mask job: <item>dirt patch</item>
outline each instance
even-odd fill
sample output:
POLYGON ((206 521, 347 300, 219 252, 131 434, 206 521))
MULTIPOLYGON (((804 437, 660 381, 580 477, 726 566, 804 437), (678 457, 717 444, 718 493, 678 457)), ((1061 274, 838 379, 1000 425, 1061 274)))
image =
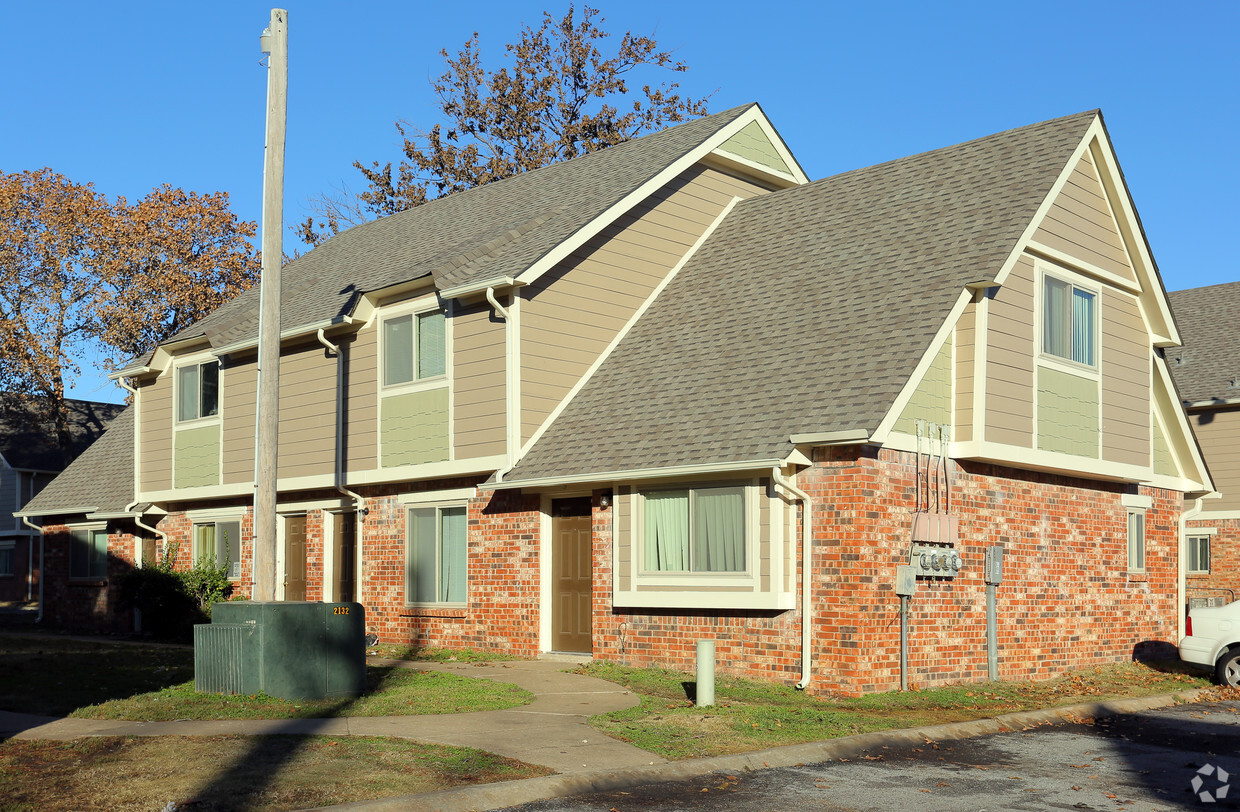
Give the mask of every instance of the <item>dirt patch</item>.
POLYGON ((0 745, 0 793, 5 811, 42 810, 164 809, 169 803, 198 812, 240 809, 277 810, 313 807, 436 791, 457 786, 534 777, 551 771, 469 748, 449 747, 379 737, 220 736, 216 737, 98 737, 66 742, 10 740, 0 745))

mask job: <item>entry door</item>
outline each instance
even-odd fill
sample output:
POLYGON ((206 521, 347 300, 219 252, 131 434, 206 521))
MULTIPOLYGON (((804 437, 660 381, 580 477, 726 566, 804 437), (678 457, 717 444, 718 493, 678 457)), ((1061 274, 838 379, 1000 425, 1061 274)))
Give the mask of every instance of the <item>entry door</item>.
POLYGON ((285 516, 285 552, 284 599, 288 601, 304 601, 306 597, 306 516, 285 516))
POLYGON ((552 500, 552 648, 557 651, 580 653, 590 653, 592 649, 592 550, 591 513, 590 498, 552 500))
POLYGON ((333 552, 335 565, 335 600, 341 602, 350 602, 354 600, 356 577, 355 573, 356 555, 355 532, 355 512, 334 514, 333 552))

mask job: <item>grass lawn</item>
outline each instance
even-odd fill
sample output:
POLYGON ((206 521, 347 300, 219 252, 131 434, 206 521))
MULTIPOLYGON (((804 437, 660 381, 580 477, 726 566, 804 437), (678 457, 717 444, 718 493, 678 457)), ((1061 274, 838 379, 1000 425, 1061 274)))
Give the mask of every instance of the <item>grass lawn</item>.
MULTIPOLYGON (((76 640, 20 634, 2 634, 0 638, 0 709, 87 718, 163 721, 182 719, 270 719, 431 714, 496 710, 529 703, 534 695, 511 685, 441 673, 373 666, 369 668, 367 694, 359 698, 291 702, 267 696, 231 696, 193 692, 193 653, 191 647, 140 645, 76 640)), ((435 656, 450 657, 450 653, 435 652, 435 656)))
POLYGON ((97 737, 68 742, 10 740, 0 745, 0 809, 10 812, 41 810, 164 809, 169 803, 201 812, 242 809, 265 810, 298 809, 442 790, 457 786, 540 776, 550 771, 472 749, 421 744, 404 740, 366 737, 220 736, 212 737, 97 737))
POLYGON ((924 690, 876 694, 858 698, 809 697, 794 687, 721 676, 716 683, 716 706, 698 709, 686 696, 685 684, 694 682, 693 675, 661 669, 628 668, 609 663, 591 663, 579 672, 627 686, 642 698, 639 707, 591 718, 591 724, 602 732, 673 760, 745 752, 777 746, 821 740, 886 729, 898 729, 994 716, 1005 713, 1093 701, 1186 691, 1211 685, 1205 677, 1135 664, 1121 664, 1077 671, 1053 680, 1038 682, 987 682, 924 690))

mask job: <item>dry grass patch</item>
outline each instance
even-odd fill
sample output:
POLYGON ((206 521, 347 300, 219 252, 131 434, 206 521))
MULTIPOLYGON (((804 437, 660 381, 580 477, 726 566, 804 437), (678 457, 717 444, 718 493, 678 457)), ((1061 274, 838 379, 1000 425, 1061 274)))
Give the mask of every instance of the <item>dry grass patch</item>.
POLYGON ((222 736, 214 737, 100 737, 67 742, 11 740, 0 745, 0 807, 7 812, 42 810, 163 809, 169 802, 201 812, 238 809, 269 810, 297 809, 436 791, 457 786, 534 777, 551 771, 472 749, 422 744, 405 740, 367 737, 222 736))
POLYGON ((632 669, 609 663, 592 663, 580 672, 624 685, 642 698, 638 707, 592 718, 590 724, 608 735, 672 759, 729 754, 888 729, 897 729, 989 717, 1007 713, 1095 701, 1179 692, 1209 686, 1208 680, 1174 666, 1159 668, 1130 663, 1080 670, 1052 680, 1039 682, 985 682, 923 690, 874 694, 857 698, 812 697, 796 691, 792 686, 726 677, 716 680, 716 706, 698 709, 686 695, 694 680, 693 675, 661 669, 632 669))

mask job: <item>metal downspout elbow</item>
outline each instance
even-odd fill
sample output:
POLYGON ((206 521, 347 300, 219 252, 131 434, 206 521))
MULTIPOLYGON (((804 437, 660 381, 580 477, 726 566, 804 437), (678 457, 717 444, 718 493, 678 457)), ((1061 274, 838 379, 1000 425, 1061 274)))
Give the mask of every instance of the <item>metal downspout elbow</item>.
POLYGON ((807 688, 812 678, 812 631, 811 560, 810 555, 812 535, 812 500, 809 495, 786 479, 777 465, 771 468, 773 482, 801 500, 803 505, 801 555, 802 577, 801 594, 802 592, 801 679, 795 686, 799 691, 807 688))

